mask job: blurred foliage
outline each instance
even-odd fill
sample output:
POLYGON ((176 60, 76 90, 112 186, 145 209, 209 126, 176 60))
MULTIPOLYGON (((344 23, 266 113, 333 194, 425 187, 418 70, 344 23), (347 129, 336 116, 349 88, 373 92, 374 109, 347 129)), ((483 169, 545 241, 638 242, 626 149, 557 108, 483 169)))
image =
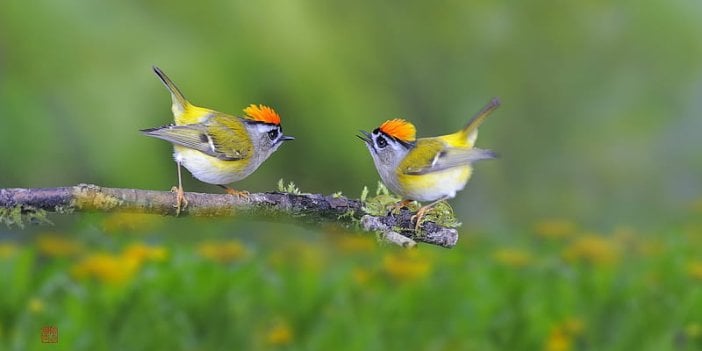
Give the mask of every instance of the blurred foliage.
MULTIPOLYGON (((298 138, 277 151, 257 172, 233 187, 266 192, 282 187, 313 193, 367 195, 379 179, 365 148, 355 135, 358 129, 370 130, 386 119, 402 116, 417 124, 419 137, 455 131, 492 96, 500 96, 504 105, 482 126, 478 146, 499 152, 500 160, 479 163, 468 187, 450 202, 463 226, 458 248, 450 251, 424 246, 411 253, 377 245, 370 239, 280 225, 208 219, 169 219, 121 214, 110 216, 49 216, 56 223, 51 232, 0 228, 0 349, 40 349, 38 329, 49 322, 59 326, 63 349, 218 349, 231 344, 243 349, 404 349, 689 350, 702 348, 701 277, 702 158, 698 156, 702 106, 702 2, 680 0, 557 2, 541 0, 507 1, 388 2, 366 1, 132 1, 0 1, 0 187, 41 187, 93 183, 115 187, 170 189, 177 179, 169 143, 142 136, 138 130, 171 122, 169 95, 150 70, 156 64, 169 74, 193 103, 235 114, 252 102, 272 105, 281 115, 285 132, 298 138)), ((221 189, 184 176, 186 190, 218 193, 221 189)))
POLYGON ((150 222, 151 234, 133 232, 128 226, 114 227, 114 223, 127 221, 125 214, 82 216, 72 233, 50 232, 0 242, 0 345, 1 349, 44 350, 38 335, 42 326, 57 326, 59 335, 58 349, 75 350, 141 349, 160 350, 217 350, 230 348, 264 350, 474 350, 699 350, 702 344, 702 221, 692 217, 663 231, 646 233, 625 226, 599 234, 566 218, 546 219, 535 222, 532 229, 513 230, 509 238, 465 231, 459 246, 452 250, 426 246, 411 251, 391 246, 379 247, 372 236, 328 231, 309 233, 294 227, 274 227, 232 220, 203 222, 199 219, 182 219, 177 222, 134 216, 139 223, 150 222), (573 228, 553 236, 553 229, 564 225, 573 228), (195 235, 202 228, 216 229, 205 235, 195 235), (98 229, 109 222, 111 233, 98 229), (184 234, 174 241, 174 231, 184 234))

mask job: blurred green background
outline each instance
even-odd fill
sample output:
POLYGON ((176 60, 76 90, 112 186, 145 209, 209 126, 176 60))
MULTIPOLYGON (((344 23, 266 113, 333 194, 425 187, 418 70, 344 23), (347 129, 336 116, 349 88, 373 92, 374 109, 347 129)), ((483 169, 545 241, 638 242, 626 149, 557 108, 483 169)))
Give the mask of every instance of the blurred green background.
MULTIPOLYGON (((433 255, 432 268, 445 273, 432 281, 439 287, 464 273, 467 264, 474 275, 489 275, 478 262, 491 261, 493 248, 522 241, 537 255, 560 262, 560 248, 523 238, 544 218, 557 218, 555 228, 575 226, 579 236, 591 231, 608 234, 623 226, 656 241, 672 233, 689 233, 700 213, 689 210, 702 193, 702 158, 699 154, 702 104, 702 3, 695 1, 449 1, 445 2, 311 1, 111 1, 43 0, 33 1, 5 0, 0 3, 0 187, 46 187, 93 183, 105 186, 167 190, 177 182, 170 144, 140 135, 139 129, 164 125, 172 120, 169 95, 150 69, 153 64, 162 68, 195 104, 235 114, 251 103, 268 103, 281 114, 285 132, 298 138, 282 147, 249 178, 232 186, 251 191, 271 191, 280 177, 293 181, 305 192, 358 196, 364 184, 373 188, 379 179, 366 149, 355 136, 358 129, 371 130, 388 118, 403 117, 417 124, 419 137, 454 132, 493 96, 499 96, 504 104, 481 128, 478 146, 499 152, 500 160, 480 163, 468 187, 451 201, 465 233, 482 239, 463 239, 455 251, 420 248, 433 255)), ((425 349, 541 347, 550 322, 562 316, 546 308, 508 321, 544 326, 540 329, 490 338, 482 328, 472 328, 474 343, 460 344, 460 327, 446 343, 407 342, 425 349)), ((229 229, 199 221, 165 220, 199 226, 198 235, 241 239, 264 257, 273 254, 279 241, 241 234, 291 230, 250 223, 229 229)), ((88 245, 118 252, 121 246, 96 234, 105 232, 100 215, 57 220, 56 231, 87 240, 88 245)), ((552 275, 540 271, 534 281, 553 284, 570 298, 563 309, 611 311, 610 299, 574 302, 588 293, 568 288, 573 275, 552 275)), ((57 268, 47 263, 32 268, 45 272, 5 306, 3 320, 6 336, 19 317, 14 303, 24 306, 53 273, 66 271, 67 263, 57 268)), ((534 285, 516 276, 472 292, 472 298, 514 288, 541 295, 534 285)), ((180 228, 169 222, 152 241, 187 252, 187 235, 165 235, 180 228)), ((659 268, 662 275, 688 269, 686 261, 673 249, 659 268)), ((678 329, 702 327, 682 318, 657 327, 667 341, 674 340, 678 329)), ((628 350, 639 344, 610 344, 606 332, 590 329, 597 337, 569 346, 605 345, 628 350)), ((325 252, 328 244, 313 231, 295 230, 292 235, 325 252)), ((642 278, 620 297, 623 304, 648 280, 645 268, 654 264, 639 258, 642 278)), ((316 317, 309 311, 295 311, 294 341, 305 340, 299 326, 316 317)), ((185 172, 185 191, 221 192, 219 188, 198 182, 185 172)), ((368 262, 392 262, 395 252, 377 247, 368 262)), ((344 272, 357 258, 328 262, 331 272, 344 272)), ((19 229, 0 229, 0 239, 23 241, 19 229)), ((409 317, 441 321, 427 308, 421 316, 408 312, 409 317)), ((32 247, 19 250, 29 263, 36 253, 32 247)), ((686 247, 689 243, 676 234, 671 247, 686 247)), ((408 345, 358 342, 367 348, 408 345)), ((613 271, 604 281, 617 281, 627 271, 613 271)), ((392 318, 403 318, 401 309, 384 311, 392 318)), ((452 285, 457 300, 466 285, 452 285)), ((663 310, 632 319, 665 316, 663 310)), ((597 272, 590 272, 593 285, 602 283, 597 272)), ((389 330, 412 332, 412 324, 389 330)), ((176 261, 164 271, 180 269, 176 261)), ((581 238, 558 245, 576 245, 581 238)), ((562 273, 559 263, 549 267, 562 273)), ((392 285, 385 292, 404 289, 392 285)), ((687 295, 688 303, 699 295, 687 295)), ((504 303, 496 296, 494 306, 504 303)))

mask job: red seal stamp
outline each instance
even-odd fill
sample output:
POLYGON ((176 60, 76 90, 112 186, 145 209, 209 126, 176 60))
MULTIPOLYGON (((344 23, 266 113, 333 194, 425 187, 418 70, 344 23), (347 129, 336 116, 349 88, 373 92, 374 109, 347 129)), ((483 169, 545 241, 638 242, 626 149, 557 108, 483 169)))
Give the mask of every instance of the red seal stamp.
POLYGON ((54 326, 43 326, 41 329, 41 342, 44 343, 58 343, 58 328, 54 326))

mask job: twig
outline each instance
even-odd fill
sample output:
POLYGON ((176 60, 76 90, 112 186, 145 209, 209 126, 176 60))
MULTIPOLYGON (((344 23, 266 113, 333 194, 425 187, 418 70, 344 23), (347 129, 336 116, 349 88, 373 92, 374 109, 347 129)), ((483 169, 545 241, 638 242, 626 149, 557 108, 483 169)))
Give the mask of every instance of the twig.
MULTIPOLYGON (((277 221, 294 221, 308 224, 335 223, 348 228, 359 227, 364 231, 380 232, 382 238, 402 246, 410 247, 415 245, 417 241, 449 248, 456 244, 458 237, 456 229, 444 227, 428 221, 421 224, 419 233, 415 233, 411 210, 403 209, 398 213, 385 216, 374 216, 363 211, 362 201, 341 196, 326 196, 318 194, 296 194, 276 192, 252 193, 245 197, 239 197, 226 194, 209 194, 188 192, 184 194, 188 202, 187 207, 180 212, 180 216, 232 216, 277 221)), ((95 185, 81 184, 73 187, 42 188, 18 188, 0 189, 0 210, 17 210, 23 214, 45 211, 59 213, 84 212, 125 212, 144 213, 176 216, 175 202, 176 198, 174 192, 100 187, 95 185)))

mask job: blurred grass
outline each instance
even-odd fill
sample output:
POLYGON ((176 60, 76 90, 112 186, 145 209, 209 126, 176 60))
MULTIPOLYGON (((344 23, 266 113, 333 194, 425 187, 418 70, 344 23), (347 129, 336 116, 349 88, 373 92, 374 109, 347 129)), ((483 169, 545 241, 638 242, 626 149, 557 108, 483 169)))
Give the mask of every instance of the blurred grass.
MULTIPOLYGON (((702 347, 702 261, 697 254, 702 247, 702 223, 694 217, 653 234, 625 227, 597 234, 568 219, 542 219, 530 229, 516 230, 505 236, 474 232, 465 233, 457 248, 449 250, 423 246, 418 251, 378 246, 370 236, 334 232, 314 233, 283 226, 293 237, 271 233, 234 238, 230 236, 192 235, 182 240, 172 240, 172 224, 157 218, 135 217, 137 223, 149 222, 150 230, 134 232, 128 215, 85 216, 71 233, 43 232, 22 239, 0 241, 0 281, 5 291, 0 296, 0 339, 3 349, 39 350, 48 346, 39 342, 39 329, 46 324, 59 327, 59 349, 160 349, 215 350, 236 346, 243 349, 308 349, 371 350, 399 349, 562 350, 695 350, 702 347)), ((206 231, 237 226, 245 234, 258 224, 226 221, 205 224, 197 220, 182 220, 181 225, 206 231)))
MULTIPOLYGON (((242 349, 619 350, 702 350, 702 279, 700 207, 702 168, 699 145, 702 80, 701 3, 685 0, 561 3, 539 0, 521 2, 491 1, 408 2, 242 1, 169 2, 161 0, 110 2, 5 0, 0 3, 0 187, 62 186, 84 182, 117 187, 169 189, 177 178, 169 144, 144 137, 137 130, 170 123, 169 96, 149 69, 155 64, 166 70, 193 103, 235 114, 250 103, 268 103, 282 114, 284 130, 298 139, 282 148, 251 177, 233 186, 252 191, 275 190, 278 178, 294 182, 305 192, 360 194, 363 186, 375 186, 378 177, 365 148, 354 136, 358 129, 372 129, 386 119, 402 116, 416 123, 420 137, 455 131, 492 96, 501 96, 504 105, 481 129, 478 145, 499 152, 500 160, 478 164, 472 182, 451 203, 463 226, 458 248, 448 251, 425 246, 407 253, 363 239, 273 224, 196 219, 167 219, 126 215, 53 217, 54 228, 0 229, 0 349, 40 349, 38 328, 49 323, 60 327, 60 349, 218 349, 235 345, 242 349)), ((185 176, 186 190, 213 192, 220 190, 185 176)))

